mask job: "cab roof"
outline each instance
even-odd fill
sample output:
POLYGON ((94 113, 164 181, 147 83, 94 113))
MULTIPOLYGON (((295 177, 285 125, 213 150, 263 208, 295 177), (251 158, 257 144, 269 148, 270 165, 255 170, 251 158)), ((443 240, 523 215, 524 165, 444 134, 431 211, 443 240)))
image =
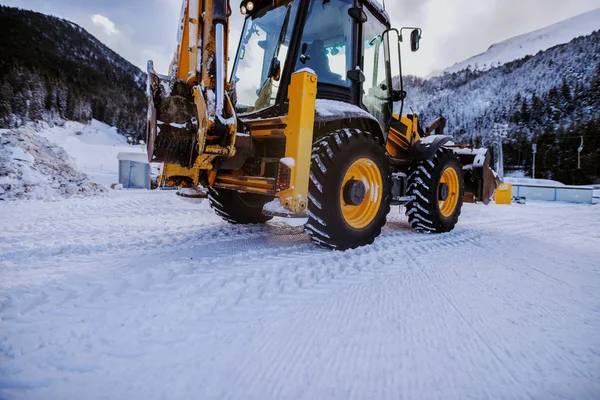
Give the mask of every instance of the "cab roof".
POLYGON ((380 15, 378 15, 382 20, 386 26, 390 27, 391 25, 389 15, 387 12, 380 3, 379 1, 375 0, 362 0, 363 2, 364 3, 369 5, 380 15))

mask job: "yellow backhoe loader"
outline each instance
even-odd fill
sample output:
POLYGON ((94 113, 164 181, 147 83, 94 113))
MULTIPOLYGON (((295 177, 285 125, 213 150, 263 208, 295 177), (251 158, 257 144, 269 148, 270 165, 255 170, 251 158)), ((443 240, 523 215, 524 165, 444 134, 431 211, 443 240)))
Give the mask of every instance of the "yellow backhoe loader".
POLYGON ((183 0, 176 53, 167 76, 158 75, 149 60, 147 89, 149 100, 147 142, 150 161, 164 163, 162 184, 184 188, 179 195, 190 197, 206 197, 217 214, 231 223, 246 224, 265 223, 274 216, 309 218, 304 228, 316 243, 335 249, 348 249, 372 243, 380 233, 392 205, 403 205, 414 230, 433 233, 450 232, 457 222, 464 201, 488 202, 497 184, 487 149, 475 149, 455 143, 442 133, 445 121, 442 117, 423 130, 415 113, 402 117, 403 102, 406 96, 402 83, 400 45, 407 31, 412 51, 418 51, 421 33, 419 28, 392 29, 388 13, 374 0, 244 0, 236 11, 246 16, 231 75, 227 79, 230 5, 228 0, 183 0))

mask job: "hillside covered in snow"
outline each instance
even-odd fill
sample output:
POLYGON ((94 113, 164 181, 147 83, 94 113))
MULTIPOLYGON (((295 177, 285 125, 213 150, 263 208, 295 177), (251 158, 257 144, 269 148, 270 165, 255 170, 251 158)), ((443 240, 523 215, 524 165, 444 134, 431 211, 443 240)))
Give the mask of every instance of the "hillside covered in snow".
POLYGON ((600 8, 591 11, 538 30, 509 39, 500 43, 494 44, 485 52, 449 67, 443 72, 454 73, 467 69, 483 71, 530 55, 534 55, 557 45, 567 43, 576 37, 589 35, 596 30, 600 29, 600 8))
POLYGON ((120 133, 142 138, 145 133, 146 103, 145 92, 145 74, 106 46, 79 26, 66 20, 34 12, 0 5, 0 128, 14 128, 31 121, 48 121, 67 120, 85 122, 95 119, 117 127, 120 133))

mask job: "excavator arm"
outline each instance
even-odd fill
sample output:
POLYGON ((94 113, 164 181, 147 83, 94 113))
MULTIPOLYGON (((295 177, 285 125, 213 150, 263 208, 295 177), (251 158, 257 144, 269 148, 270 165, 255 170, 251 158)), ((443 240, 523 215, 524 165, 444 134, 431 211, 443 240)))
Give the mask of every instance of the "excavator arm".
POLYGON ((149 101, 147 128, 147 141, 149 161, 164 163, 168 176, 175 176, 179 179, 171 184, 181 186, 195 186, 202 177, 209 181, 216 175, 210 172, 217 157, 234 157, 237 125, 237 116, 228 92, 228 85, 226 80, 229 21, 231 10, 228 0, 183 0, 177 46, 168 76, 158 75, 154 69, 152 60, 148 62, 148 72, 147 93, 149 101))

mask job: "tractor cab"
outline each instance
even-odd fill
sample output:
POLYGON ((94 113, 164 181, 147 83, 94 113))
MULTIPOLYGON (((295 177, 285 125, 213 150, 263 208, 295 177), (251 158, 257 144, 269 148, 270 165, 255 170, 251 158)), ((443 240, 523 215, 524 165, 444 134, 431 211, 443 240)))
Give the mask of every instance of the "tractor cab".
POLYGON ((286 1, 243 1, 239 8, 246 18, 230 81, 236 92, 236 110, 252 119, 253 114, 268 115, 279 115, 288 100, 287 91, 292 73, 304 70, 312 71, 318 76, 317 99, 338 101, 353 105, 369 113, 378 122, 382 134, 390 128, 394 101, 402 101, 400 80, 391 78, 400 75, 397 31, 390 31, 389 15, 373 0, 290 0, 286 1))

